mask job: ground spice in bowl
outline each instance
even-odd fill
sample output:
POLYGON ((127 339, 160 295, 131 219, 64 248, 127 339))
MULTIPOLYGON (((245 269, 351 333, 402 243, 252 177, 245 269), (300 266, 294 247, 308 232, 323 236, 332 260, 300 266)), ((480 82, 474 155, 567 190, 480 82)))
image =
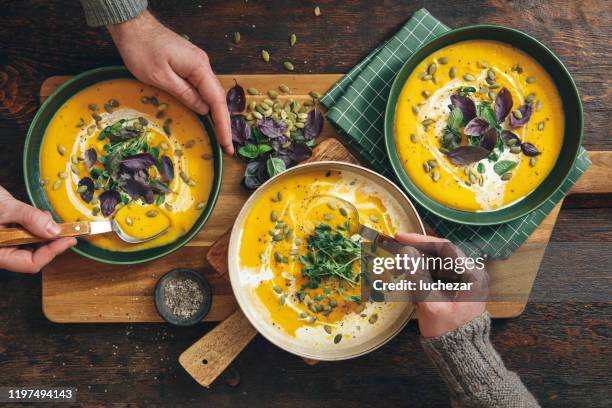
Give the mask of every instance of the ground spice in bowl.
POLYGON ((158 282, 155 291, 155 305, 160 315, 168 322, 175 325, 183 326, 187 326, 195 324, 203 319, 210 309, 212 298, 212 294, 210 286, 204 277, 198 272, 188 269, 175 269, 163 275, 158 282))

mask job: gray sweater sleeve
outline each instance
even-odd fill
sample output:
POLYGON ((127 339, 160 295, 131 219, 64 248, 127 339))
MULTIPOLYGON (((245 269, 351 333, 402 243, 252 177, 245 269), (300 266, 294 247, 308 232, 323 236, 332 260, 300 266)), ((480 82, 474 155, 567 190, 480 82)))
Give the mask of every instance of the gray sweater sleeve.
POLYGON ((85 12, 86 21, 89 26, 99 26, 113 24, 117 24, 131 19, 137 16, 147 8, 147 0, 80 0, 85 12))
POLYGON ((526 388, 516 374, 506 369, 499 355, 492 346, 489 338, 491 322, 489 314, 485 313, 461 327, 440 337, 430 338, 421 338, 421 342, 426 352, 437 367, 442 377, 449 388, 453 407, 503 408, 526 407, 539 407, 538 403, 526 388))

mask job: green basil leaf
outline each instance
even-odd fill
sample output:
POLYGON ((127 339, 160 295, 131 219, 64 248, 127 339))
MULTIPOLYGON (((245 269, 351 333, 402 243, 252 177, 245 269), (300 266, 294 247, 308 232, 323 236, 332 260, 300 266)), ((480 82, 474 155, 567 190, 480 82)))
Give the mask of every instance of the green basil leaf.
POLYGON ((453 130, 457 130, 461 128, 463 124, 463 115, 462 111, 458 108, 453 108, 450 113, 448 119, 447 124, 449 128, 453 130))
POLYGON ((507 160, 502 160, 494 164, 494 171, 500 176, 515 168, 516 167, 518 163, 513 161, 507 160))
POLYGON ((272 146, 271 146, 267 144, 260 144, 256 147, 258 147, 258 154, 261 155, 262 155, 272 150, 272 146))
POLYGON ((500 126, 498 122, 497 117, 494 110, 490 107, 488 106, 482 107, 482 105, 478 111, 479 111, 477 116, 487 121, 491 127, 498 129, 500 126))
POLYGON ((281 173, 286 170, 286 166, 283 160, 279 158, 273 157, 269 157, 266 163, 266 165, 267 171, 270 177, 274 177, 276 175, 281 173))
POLYGON ((257 145, 254 145, 251 144, 240 147, 238 151, 239 155, 246 158, 253 159, 257 158, 259 154, 259 150, 257 145))

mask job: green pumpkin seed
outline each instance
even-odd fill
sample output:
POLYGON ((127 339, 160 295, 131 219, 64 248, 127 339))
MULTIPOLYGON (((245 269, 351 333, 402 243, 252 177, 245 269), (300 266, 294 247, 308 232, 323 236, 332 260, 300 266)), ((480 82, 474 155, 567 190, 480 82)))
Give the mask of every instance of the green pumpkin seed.
POLYGON ((85 122, 83 118, 80 118, 78 122, 76 123, 75 127, 79 128, 84 126, 85 122))
POLYGON ((175 149, 174 152, 174 156, 180 157, 183 156, 184 153, 182 149, 175 149))
POLYGON ((113 99, 109 99, 108 104, 110 106, 113 108, 119 107, 120 105, 118 101, 119 100, 113 99))
POLYGON ((133 221, 130 217, 126 217, 125 220, 125 221, 128 226, 132 226, 133 225, 133 221))
POLYGON ((87 191, 88 188, 87 185, 82 185, 78 187, 77 190, 78 193, 82 193, 86 191, 87 191))
POLYGON ((342 207, 341 208, 340 206, 339 211, 342 216, 347 217, 348 215, 348 210, 346 208, 342 207))
POLYGON ((330 202, 329 203, 328 201, 327 206, 330 210, 334 211, 338 208, 337 207, 334 203, 330 202))
POLYGON ((188 183, 189 179, 188 175, 183 171, 181 170, 179 174, 181 179, 184 181, 182 182, 188 183))
POLYGON ((289 38, 290 42, 290 46, 292 47, 296 44, 297 40, 297 38, 296 34, 292 33, 289 38))
POLYGON ((258 119, 262 119, 263 117, 264 116, 260 113, 256 111, 252 113, 253 116, 258 119))
POLYGON ((369 217, 370 221, 374 223, 378 223, 380 221, 378 216, 374 214, 371 214, 369 217))
POLYGON ((159 104, 159 102, 156 96, 151 96, 149 99, 149 103, 154 106, 157 107, 159 104))
POLYGON ((63 145, 59 144, 57 146, 57 152, 62 156, 64 156, 66 151, 63 145))
POLYGON ((304 101, 303 105, 306 107, 310 107, 315 105, 313 104, 315 104, 313 100, 307 99, 309 100, 304 101))
POLYGON ((506 145, 510 147, 514 146, 517 142, 517 139, 509 139, 506 144, 506 145))
POLYGON ((437 62, 442 65, 446 65, 448 62, 448 58, 446 57, 442 57, 438 59, 437 62))
POLYGON ((92 125, 87 128, 87 135, 89 136, 93 135, 94 131, 95 133, 96 127, 97 126, 92 125))
POLYGON ((164 206, 168 212, 169 210, 171 213, 174 209, 173 205, 172 205, 169 203, 165 203, 164 206))
POLYGON ((162 127, 166 135, 170 136, 171 134, 171 129, 172 119, 169 118, 165 120, 162 127))
POLYGON ((270 55, 268 51, 264 49, 264 50, 261 51, 261 57, 265 62, 269 62, 270 58, 270 55))
POLYGON ((536 94, 534 93, 529 93, 525 99, 525 103, 526 102, 530 103, 534 101, 536 97, 536 94))
POLYGON ((282 293, 282 289, 276 285, 273 285, 273 289, 277 294, 281 294, 282 293))
POLYGON ((239 44, 241 40, 241 34, 238 32, 234 32, 233 36, 233 40, 234 44, 239 44))
POLYGON ((447 155, 448 153, 449 155, 449 150, 445 148, 441 147, 438 149, 439 151, 440 152, 447 155))
POLYGON ((159 144, 161 145, 159 145, 162 150, 167 150, 169 149, 169 145, 167 143, 163 142, 161 143, 159 144))
POLYGON ((80 172, 80 170, 77 165, 73 164, 71 166, 71 170, 74 174, 78 175, 80 172))
POLYGON ((511 179, 512 177, 512 173, 510 172, 506 172, 508 173, 504 173, 501 177, 502 180, 506 181, 511 179))
POLYGON ((531 157, 529 161, 530 166, 533 167, 535 166, 537 162, 537 158, 535 157, 531 157))
POLYGON ((515 118, 519 120, 523 118, 522 112, 520 110, 516 109, 517 110, 513 110, 512 113, 515 118))
POLYGON ((514 154, 519 154, 521 151, 521 147, 515 145, 510 148, 510 152, 514 154))
POLYGON ((536 82, 536 77, 534 76, 528 76, 526 79, 526 83, 528 84, 532 84, 536 82))
POLYGON ((427 71, 428 74, 433 76, 435 73, 437 69, 437 64, 433 63, 432 63, 428 66, 427 71))
POLYGON ((290 88, 286 85, 285 84, 281 84, 280 86, 279 84, 279 89, 284 93, 288 93, 290 92, 290 88))
POLYGON ((433 168, 437 167, 437 162, 434 160, 428 160, 427 163, 430 167, 430 168, 434 169, 433 168))
POLYGON ((374 324, 376 323, 378 319, 378 315, 377 314, 373 314, 369 317, 368 321, 370 324, 374 324))
POLYGON ((540 121, 538 124, 538 130, 540 131, 544 130, 545 126, 545 122, 544 121, 540 121))
POLYGON ((324 330, 327 334, 331 334, 332 333, 332 329, 331 326, 327 325, 324 325, 324 330))
POLYGON ((259 95, 259 91, 255 88, 250 87, 250 88, 247 89, 247 93, 251 95, 259 95))
POLYGON ((440 173, 436 170, 434 170, 431 176, 433 181, 435 182, 439 181, 440 177, 440 173))
POLYGON ((278 215, 275 210, 271 211, 270 218, 272 222, 276 222, 278 219, 278 215))
POLYGON ((424 98, 428 98, 430 96, 430 92, 426 90, 424 90, 423 92, 422 90, 422 95, 424 98))
POLYGON ((471 74, 468 73, 463 75, 464 80, 469 81, 474 81, 476 78, 471 74))
POLYGON ((429 173, 431 169, 431 168, 428 163, 429 162, 424 162, 423 164, 423 168, 426 173, 429 173))
POLYGON ((68 173, 66 172, 58 172, 58 174, 57 174, 60 179, 66 179, 68 177, 68 173))
POLYGON ((422 123, 423 126, 428 126, 434 123, 434 121, 432 119, 428 118, 422 121, 422 123))
POLYGON ((415 105, 412 106, 412 111, 415 115, 418 114, 419 110, 419 108, 415 105))
POLYGON ((316 17, 317 15, 317 17, 321 15, 320 7, 318 6, 315 7, 313 12, 316 17))
POLYGON ((496 98, 496 94, 493 91, 489 91, 487 95, 489 99, 493 100, 496 98))
POLYGON ((489 88, 492 89, 497 89, 501 86, 497 83, 493 83, 489 85, 489 88))
POLYGON ((457 71, 456 67, 451 67, 451 69, 449 71, 449 76, 452 80, 453 79, 456 77, 456 73, 457 71))
POLYGON ((472 184, 476 184, 477 182, 478 181, 476 176, 472 173, 469 174, 469 179, 472 184))
POLYGON ((160 103, 157 108, 158 112, 162 112, 166 110, 170 106, 166 103, 160 103))
POLYGON ((61 187, 62 183, 62 181, 58 179, 59 180, 57 180, 53 183, 52 188, 54 191, 59 189, 61 187))
POLYGON ((339 344, 342 339, 342 334, 337 334, 334 338, 333 340, 334 344, 339 344))
POLYGON ((204 202, 199 202, 196 207, 197 210, 201 210, 205 208, 206 203, 204 202))
POLYGON ((150 210, 146 212, 146 216, 150 218, 153 218, 157 216, 158 214, 159 213, 155 210, 150 210))
POLYGON ((414 143, 418 142, 417 141, 417 137, 416 134, 412 133, 410 136, 410 140, 414 143))
POLYGON ((480 68, 489 68, 489 66, 490 66, 488 62, 484 60, 480 60, 477 62, 477 66, 480 68))
POLYGON ((316 91, 312 91, 308 94, 314 99, 320 99, 321 95, 317 92, 316 91))
POLYGON ((283 64, 284 68, 289 71, 294 71, 295 67, 294 66, 291 62, 287 61, 286 60, 283 64))
POLYGON ((92 214, 93 216, 97 216, 100 212, 101 211, 100 207, 96 206, 92 208, 92 214))
POLYGON ((535 105, 535 107, 537 111, 541 110, 541 109, 543 105, 542 101, 540 100, 538 100, 535 105))
POLYGON ((75 155, 71 155, 71 156, 70 160, 72 164, 77 165, 79 162, 76 156, 75 155))
POLYGON ((428 81, 433 79, 432 75, 426 74, 427 75, 423 75, 421 78, 422 81, 428 81))
POLYGON ((283 196, 282 192, 278 191, 280 192, 277 192, 276 197, 276 201, 278 202, 282 201, 283 197, 283 196))
MULTIPOLYGON (((269 90, 268 93, 269 97, 273 99, 277 99, 278 98, 278 94, 277 92, 273 90, 269 90)), ((274 105, 274 103, 271 104, 274 105)))
POLYGON ((494 81, 496 78, 496 74, 494 70, 493 69, 489 69, 487 72, 487 76, 490 80, 494 81))

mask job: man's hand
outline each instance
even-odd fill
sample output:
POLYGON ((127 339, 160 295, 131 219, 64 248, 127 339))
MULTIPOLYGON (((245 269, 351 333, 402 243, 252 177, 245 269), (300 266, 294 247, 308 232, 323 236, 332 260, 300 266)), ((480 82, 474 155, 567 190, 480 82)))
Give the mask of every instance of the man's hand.
MULTIPOLYGON (((482 301, 469 301, 469 298, 457 296, 454 301, 436 301, 418 302, 417 307, 417 314, 420 332, 423 337, 437 337, 454 330, 479 316, 485 311, 486 303, 482 301)), ((445 239, 415 234, 398 233, 395 237, 397 241, 411 246, 421 251, 443 257, 449 257, 464 256, 459 249, 445 239)), ((483 269, 475 271, 466 271, 463 276, 466 280, 474 282, 478 293, 470 294, 477 299, 484 298, 482 291, 488 291, 488 277, 483 269)), ((465 294, 461 295, 470 296, 465 294)))
POLYGON ((230 122, 225 92, 219 81, 212 70, 207 54, 187 40, 162 25, 147 10, 140 15, 123 23, 108 26, 109 31, 127 68, 141 81, 167 91, 199 114, 206 114, 210 111, 214 121, 219 142, 226 153, 231 155, 234 151, 232 142, 230 122))
MULTIPOLYGON (((0 228, 13 223, 19 224, 37 236, 51 239, 59 234, 59 227, 53 220, 50 214, 37 209, 15 199, 4 188, 0 187, 0 228)), ((77 243, 76 238, 61 238, 39 247, 34 251, 17 247, 6 247, 0 248, 0 269, 6 269, 16 272, 35 273, 61 253, 77 243)))

